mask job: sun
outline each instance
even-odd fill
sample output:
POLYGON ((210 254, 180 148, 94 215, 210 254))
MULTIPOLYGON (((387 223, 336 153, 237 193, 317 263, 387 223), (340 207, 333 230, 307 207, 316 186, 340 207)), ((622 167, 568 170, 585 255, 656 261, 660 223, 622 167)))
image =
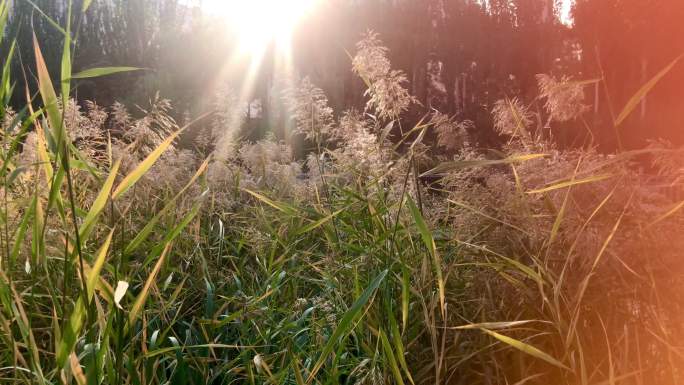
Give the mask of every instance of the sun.
POLYGON ((262 53, 269 45, 273 44, 279 48, 289 45, 293 31, 297 24, 314 6, 317 0, 203 0, 203 7, 206 11, 225 20, 227 28, 236 33, 239 38, 240 52, 255 54, 262 53))

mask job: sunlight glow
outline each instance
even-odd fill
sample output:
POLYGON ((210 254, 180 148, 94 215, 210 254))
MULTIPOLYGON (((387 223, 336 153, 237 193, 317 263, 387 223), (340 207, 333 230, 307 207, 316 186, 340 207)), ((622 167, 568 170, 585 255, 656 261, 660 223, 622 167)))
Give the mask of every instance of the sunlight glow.
POLYGON ((257 56, 263 53, 270 44, 274 44, 277 49, 281 50, 288 46, 294 29, 299 20, 310 12, 317 0, 205 0, 202 7, 209 12, 226 19, 227 27, 238 34, 240 42, 240 52, 257 56))

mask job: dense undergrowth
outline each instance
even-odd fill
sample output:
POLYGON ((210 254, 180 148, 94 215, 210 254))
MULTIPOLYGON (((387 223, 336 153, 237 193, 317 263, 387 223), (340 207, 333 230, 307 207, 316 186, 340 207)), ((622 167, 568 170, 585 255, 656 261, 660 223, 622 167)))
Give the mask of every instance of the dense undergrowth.
MULTIPOLYGON (((313 384, 674 384, 682 382, 682 243, 681 198, 672 193, 681 181, 682 151, 657 142, 647 149, 606 155, 595 152, 590 143, 575 149, 558 149, 553 140, 554 122, 573 121, 585 131, 582 82, 539 76, 542 110, 534 114, 522 100, 501 99, 493 108, 495 127, 508 142, 499 150, 483 150, 469 140, 468 131, 476 128, 432 110, 414 127, 404 127, 401 116, 415 101, 406 90, 404 73, 392 70, 378 37, 371 33, 359 43, 352 69, 368 84, 366 111, 332 112, 322 91, 305 78, 285 96, 298 132, 311 149, 306 160, 296 160, 290 147, 273 136, 253 143, 241 140, 236 121, 240 107, 219 100, 217 110, 190 123, 203 129, 192 149, 181 149, 175 141, 184 130, 169 116, 170 102, 158 98, 136 119, 121 104, 108 108, 69 101, 70 81, 123 69, 97 69, 72 77, 69 50, 63 58, 59 98, 42 63, 39 42, 35 42, 40 101, 29 99, 21 112, 3 108, 0 302, 0 378, 9 383, 216 384, 244 383, 313 384), (659 178, 640 170, 647 160, 659 178)), ((7 102, 13 81, 5 76, 0 91, 7 102)), ((72 48, 69 26, 65 27, 66 46, 72 48)))

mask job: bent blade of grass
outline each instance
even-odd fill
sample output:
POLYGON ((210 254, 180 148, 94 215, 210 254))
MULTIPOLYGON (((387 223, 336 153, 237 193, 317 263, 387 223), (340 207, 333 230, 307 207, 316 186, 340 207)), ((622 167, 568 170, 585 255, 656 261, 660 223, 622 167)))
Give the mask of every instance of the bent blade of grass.
POLYGON ((677 63, 684 55, 684 54, 681 54, 671 62, 640 88, 629 100, 614 122, 614 127, 620 126, 624 121, 641 101, 655 86, 677 63))
POLYGON ((93 298, 96 285, 100 279, 100 273, 104 265, 114 231, 112 230, 98 251, 93 266, 89 270, 86 280, 86 293, 81 293, 78 299, 75 307, 64 330, 62 337, 57 347, 56 356, 58 367, 63 368, 69 356, 74 350, 78 336, 80 333, 87 310, 86 306, 93 298))
POLYGON ((475 208, 460 202, 449 199, 447 201, 460 207, 464 208, 473 212, 483 217, 494 221, 499 223, 517 230, 525 234, 530 234, 527 231, 517 226, 510 223, 497 218, 491 216, 475 208))
POLYGON ((132 171, 124 178, 116 188, 112 196, 115 200, 127 191, 141 178, 145 175, 161 156, 172 144, 175 139, 179 136, 183 129, 180 129, 171 135, 165 140, 153 151, 132 171))
POLYGON ((211 113, 205 113, 182 127, 172 134, 165 140, 153 151, 132 171, 122 180, 115 190, 111 198, 115 200, 131 188, 138 180, 144 176, 160 157, 185 130, 197 122, 211 115, 211 113))
POLYGON ((55 20, 50 17, 37 5, 31 0, 25 0, 33 6, 35 10, 37 10, 39 14, 45 18, 48 22, 50 24, 62 34, 67 36, 67 33, 55 20))
POLYGON ((524 155, 516 155, 501 159, 469 160, 445 162, 432 169, 425 172, 420 175, 422 177, 434 175, 456 170, 474 167, 483 167, 523 162, 544 157, 549 154, 526 154, 524 155))
POLYGON ((277 202, 259 193, 243 188, 241 189, 254 197, 258 200, 280 211, 290 215, 297 215, 297 209, 285 203, 281 202, 277 202))
POLYGON ((627 207, 626 205, 621 214, 616 221, 597 254, 587 275, 582 281, 579 286, 577 297, 574 306, 571 319, 566 338, 566 345, 569 345, 571 340, 576 331, 576 327, 579 320, 579 316, 583 299, 591 278, 602 257, 615 235, 625 214, 627 207))
POLYGON ((485 328, 480 328, 483 332, 512 347, 532 356, 565 370, 571 371, 571 369, 554 358, 550 355, 531 345, 510 337, 501 334, 485 328))
POLYGON ((177 199, 194 184, 197 179, 205 172, 209 164, 210 158, 207 158, 202 164, 187 184, 168 202, 166 204, 154 217, 149 220, 143 228, 136 236, 126 247, 124 251, 125 254, 129 254, 136 250, 140 245, 143 242, 147 239, 162 216, 169 212, 174 206, 177 199))
POLYGON ((669 210, 668 211, 657 218, 650 223, 649 223, 648 227, 650 227, 658 223, 674 214, 678 211, 684 208, 684 200, 675 205, 669 210))
POLYGON ((520 320, 516 321, 487 322, 472 324, 464 325, 450 328, 453 329, 461 330, 478 329, 496 330, 503 329, 507 329, 536 322, 544 322, 537 320, 520 320))
MULTIPOLYGON (((560 227, 565 217, 565 211, 566 211, 572 189, 568 188, 565 193, 562 205, 555 218, 549 237, 547 241, 547 245, 551 245, 555 240, 560 230, 560 227)), ((579 158, 570 180, 570 183, 574 182, 583 159, 579 158)), ((572 187, 572 183, 571 185, 568 187, 572 187)), ((544 197, 548 199, 548 197, 544 197)))
POLYGON ((384 270, 375 278, 356 301, 352 305, 348 311, 347 311, 321 351, 320 357, 313 367, 307 379, 306 384, 311 384, 315 376, 321 368, 339 340, 353 328, 354 321, 364 308, 376 291, 384 279, 389 270, 384 270))
POLYGON ((344 209, 340 209, 340 210, 334 212, 308 225, 303 227, 295 233, 297 234, 295 235, 300 235, 311 231, 321 226, 331 220, 336 216, 342 212, 344 211, 344 209))
POLYGON ((204 349, 208 348, 217 349, 253 349, 259 346, 239 345, 235 345, 215 343, 211 343, 209 344, 191 345, 183 346, 179 345, 175 345, 170 347, 162 348, 146 352, 144 355, 145 358, 149 358, 165 354, 171 352, 184 351, 192 349, 204 349))
POLYGON ((574 179, 549 186, 539 189, 532 190, 525 193, 529 194, 536 194, 543 193, 559 189, 561 189, 578 185, 596 182, 608 179, 614 177, 614 175, 607 174, 603 175, 594 176, 582 179, 574 179))
POLYGON ((144 267, 151 263, 154 259, 161 254, 166 246, 175 240, 192 221, 196 217, 203 202, 197 201, 193 206, 189 212, 178 222, 178 224, 166 233, 163 239, 158 245, 154 247, 145 260, 142 265, 144 267))
POLYGON ((445 285, 441 265, 441 261, 436 246, 433 235, 428 228, 420 211, 416 205, 410 197, 407 197, 407 202, 424 244, 432 258, 434 270, 437 278, 441 313, 443 317, 445 313, 445 285))
POLYGON ((92 205, 79 230, 81 242, 85 243, 96 223, 98 217, 104 208, 109 198, 121 161, 119 160, 113 166, 108 177, 103 184, 101 189, 92 205))
POLYGON ((153 269, 149 275, 141 291, 138 295, 133 305, 129 314, 128 325, 128 329, 133 326, 133 324, 137 319, 149 294, 149 291, 159 272, 164 261, 170 250, 172 245, 171 243, 167 243, 161 255, 153 269))

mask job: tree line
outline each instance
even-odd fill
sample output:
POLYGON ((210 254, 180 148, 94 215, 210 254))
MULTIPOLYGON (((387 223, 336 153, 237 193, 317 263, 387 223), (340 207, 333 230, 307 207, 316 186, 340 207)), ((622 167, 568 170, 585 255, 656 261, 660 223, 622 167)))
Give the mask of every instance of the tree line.
MULTIPOLYGON (((483 145, 493 145, 498 139, 491 128, 490 111, 496 99, 517 96, 538 109, 536 74, 569 75, 578 80, 601 79, 584 87, 591 107, 585 115, 586 124, 591 125, 605 148, 642 146, 645 140, 663 136, 679 144, 684 143, 684 99, 680 95, 684 79, 684 65, 676 65, 640 105, 640 112, 623 125, 618 136, 611 127, 616 113, 641 86, 684 51, 684 2, 667 2, 660 0, 575 0, 571 20, 561 20, 559 0, 326 0, 298 26, 293 44, 294 67, 298 77, 308 76, 326 92, 334 109, 363 108, 362 83, 349 69, 349 56, 361 34, 370 29, 378 32, 389 52, 393 65, 407 73, 412 93, 422 102, 413 112, 417 119, 431 108, 474 123, 475 135, 483 145)), ((106 105, 118 100, 130 105, 143 104, 157 92, 173 101, 178 115, 198 113, 216 103, 216 93, 226 84, 238 85, 250 64, 248 59, 229 60, 238 42, 218 18, 202 14, 200 8, 185 0, 95 0, 84 16, 71 20, 79 29, 74 60, 75 69, 109 65, 137 66, 145 71, 80 82, 74 96, 106 105)), ((68 0, 16 0, 7 30, 17 38, 17 56, 13 70, 16 82, 33 84, 31 34, 35 33, 43 44, 47 64, 58 74, 62 37, 57 26, 66 23, 69 13, 68 0)), ((271 57, 264 59, 248 99, 261 101, 264 117, 268 114, 278 76, 271 57)), ((558 128, 567 146, 578 142, 583 132, 576 121, 558 128)), ((78 10, 84 0, 74 0, 71 7, 78 10)))

